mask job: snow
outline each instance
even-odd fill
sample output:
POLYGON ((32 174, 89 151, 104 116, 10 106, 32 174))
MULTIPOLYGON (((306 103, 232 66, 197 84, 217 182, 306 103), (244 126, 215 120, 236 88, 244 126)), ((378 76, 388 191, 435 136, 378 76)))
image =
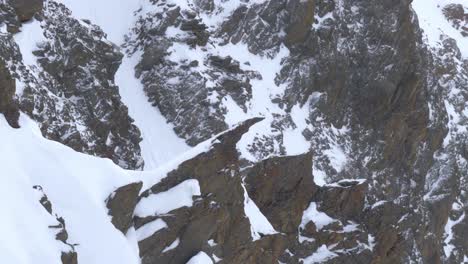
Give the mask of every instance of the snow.
POLYGON ((455 246, 451 243, 454 235, 453 232, 453 227, 463 221, 465 217, 465 213, 463 213, 458 219, 454 220, 452 220, 449 216, 449 218, 444 228, 444 238, 445 236, 444 243, 444 247, 443 247, 445 255, 448 259, 452 253, 455 248, 455 246))
POLYGON ((151 216, 156 214, 158 215, 165 214, 171 211, 185 206, 190 207, 193 205, 193 196, 201 195, 200 188, 198 181, 194 179, 190 179, 183 182, 170 189, 167 191, 155 194, 152 194, 149 196, 141 199, 137 206, 135 210, 135 214, 141 217, 151 216))
POLYGON ((324 171, 320 169, 314 164, 313 167, 313 171, 314 183, 319 186, 324 186, 327 184, 326 180, 327 176, 325 172, 324 171))
POLYGON ((383 205, 386 203, 388 203, 388 201, 384 200, 380 200, 382 201, 379 201, 375 203, 371 206, 371 209, 374 209, 383 205))
POLYGON ((321 212, 319 212, 317 208, 317 204, 315 202, 311 202, 308 208, 304 211, 300 227, 304 229, 307 224, 308 223, 312 221, 315 225, 318 231, 319 231, 324 227, 338 220, 332 218, 325 213, 321 212))
POLYGON ((179 244, 180 243, 180 239, 178 237, 177 239, 162 251, 162 253, 164 253, 171 250, 175 249, 179 244))
MULTIPOLYGON (((37 57, 31 52, 37 50, 38 44, 45 42, 47 40, 43 34, 43 30, 39 21, 34 19, 29 22, 23 24, 21 28, 21 32, 14 35, 15 42, 17 43, 20 49, 22 56, 24 65, 29 69, 33 75, 37 76, 37 74, 34 70, 38 68, 37 57)), ((17 80, 16 94, 21 94, 25 85, 22 82, 17 80)))
POLYGON ((52 204, 54 213, 65 219, 70 243, 77 243, 78 259, 79 263, 139 263, 138 254, 125 236, 112 225, 104 202, 108 195, 118 187, 134 181, 124 170, 113 164, 111 160, 94 157, 78 153, 73 150, 58 143, 44 139, 37 125, 25 115, 21 115, 20 120, 21 128, 16 130, 9 127, 3 116, 0 116, 0 159, 2 163, 2 172, 0 176, 0 204, 7 214, 4 214, 0 220, 0 232, 2 236, 0 243, 0 263, 59 263, 61 247, 55 239, 55 235, 48 227, 54 220, 39 203, 37 193, 31 188, 35 185, 41 185, 52 204))
POLYGON ((73 12, 73 16, 79 19, 89 19, 93 23, 100 26, 108 35, 108 39, 115 43, 120 45, 124 39, 124 35, 128 32, 135 22, 135 17, 130 14, 135 11, 141 8, 149 5, 148 0, 101 0, 97 1, 91 0, 55 0, 64 4, 73 12))
POLYGON ((161 219, 157 219, 155 220, 150 222, 142 226, 136 230, 137 237, 137 241, 141 241, 151 236, 155 233, 160 230, 168 227, 166 223, 166 222, 161 219))
POLYGON ((222 259, 213 254, 212 256, 215 262, 216 263, 220 262, 222 259))
POLYGON ((372 251, 373 251, 374 248, 376 244, 375 237, 373 235, 369 234, 368 235, 368 243, 367 248, 372 251))
POLYGON ((244 185, 242 185, 244 190, 244 210, 246 215, 249 220, 251 228, 251 233, 253 241, 260 239, 262 235, 277 234, 278 233, 273 227, 266 217, 262 213, 253 200, 250 199, 244 185))
POLYGON ((202 251, 200 252, 189 260, 187 263, 188 264, 213 264, 213 262, 211 259, 205 252, 202 251))
POLYGON ((346 186, 350 184, 357 185, 358 185, 362 184, 368 180, 364 179, 343 179, 336 182, 328 184, 325 185, 328 187, 334 187, 343 188, 347 188, 350 186, 346 186))
POLYGON ((343 169, 347 161, 347 159, 346 155, 340 146, 333 144, 331 144, 329 149, 328 149, 324 151, 325 155, 327 155, 331 163, 331 165, 337 172, 341 172, 343 169))
POLYGON ((302 260, 304 264, 308 264, 321 263, 338 256, 337 254, 330 251, 326 245, 321 245, 317 250, 317 251, 310 256, 304 259, 300 259, 302 260))
POLYGON ((441 35, 446 35, 456 40, 458 46, 464 58, 468 58, 468 38, 464 37, 459 30, 455 29, 442 13, 442 8, 449 4, 461 4, 466 6, 466 0, 441 0, 437 1, 417 0, 413 0, 412 6, 418 17, 420 27, 422 28, 427 39, 427 43, 432 47, 441 47, 441 35))
POLYGON ((23 61, 25 65, 36 65, 37 61, 36 57, 31 53, 37 49, 37 44, 45 41, 46 40, 43 34, 43 30, 39 21, 34 19, 31 21, 23 24, 20 32, 14 35, 15 41, 19 45, 21 53, 22 53, 23 61))
MULTIPOLYGON (((297 155, 305 153, 309 150, 310 146, 310 142, 306 140, 302 133, 309 125, 306 121, 309 117, 310 101, 312 100, 308 100, 307 103, 302 106, 296 105, 292 107, 291 112, 291 117, 296 127, 287 129, 283 131, 283 143, 285 148, 288 155, 297 155)), ((311 94, 311 98, 315 98, 318 93, 311 94)))
MULTIPOLYGON (((238 142, 237 147, 243 158, 254 162, 259 160, 248 150, 250 145, 256 137, 269 136, 279 134, 271 127, 271 123, 277 118, 274 116, 283 116, 287 113, 277 104, 272 102, 273 99, 284 94, 285 85, 276 85, 275 80, 282 67, 282 63, 283 59, 289 56, 289 51, 285 46, 281 46, 279 51, 273 58, 252 54, 248 49, 248 45, 241 43, 234 44, 230 43, 222 46, 217 46, 209 51, 218 56, 230 56, 235 60, 239 61, 242 70, 249 71, 257 71, 262 75, 262 80, 253 79, 249 82, 252 86, 252 97, 247 106, 247 112, 245 112, 229 97, 222 101, 222 106, 227 109, 225 120, 228 125, 232 126, 243 120, 254 117, 264 117, 264 120, 254 125, 248 133, 244 134, 240 141, 238 142), (244 63, 249 61, 249 65, 244 63)), ((308 103, 303 106, 294 106, 291 111, 291 116, 296 126, 284 130, 282 134, 285 151, 285 155, 297 155, 305 153, 309 151, 310 143, 303 137, 302 132, 308 125, 305 120, 307 119, 310 105, 308 103)), ((279 152, 280 146, 275 146, 275 152, 279 152)))
POLYGON ((347 224, 347 225, 343 227, 343 232, 347 233, 356 231, 360 230, 358 228, 359 224, 353 223, 353 222, 349 224, 347 224))
POLYGON ((315 18, 316 22, 312 25, 312 28, 316 30, 322 27, 324 27, 324 22, 328 19, 333 19, 333 12, 328 12, 328 13, 324 15, 321 17, 317 14, 316 13, 315 18))

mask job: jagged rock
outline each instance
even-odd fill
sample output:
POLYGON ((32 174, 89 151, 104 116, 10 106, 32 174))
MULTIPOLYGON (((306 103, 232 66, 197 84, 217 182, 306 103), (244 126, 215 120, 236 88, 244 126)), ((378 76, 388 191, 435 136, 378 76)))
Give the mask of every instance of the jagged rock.
POLYGON ((310 32, 310 29, 315 19, 315 1, 311 0, 304 1, 302 0, 294 0, 292 1, 288 1, 286 9, 289 13, 294 14, 291 19, 286 30, 286 34, 287 34, 285 42, 289 45, 292 45, 304 42, 307 36, 310 32))
POLYGON ((460 30, 462 35, 465 37, 468 37, 468 12, 465 12, 465 9, 463 5, 459 4, 448 4, 442 9, 443 13, 447 20, 449 20, 455 28, 460 30))
POLYGON ((5 2, 1 2, 0 5, 0 25, 5 24, 6 26, 7 32, 12 33, 12 34, 17 33, 20 31, 21 23, 16 15, 14 8, 5 2))
POLYGON ((244 212, 244 192, 238 166, 239 165, 238 154, 235 147, 237 142, 250 127, 262 119, 252 119, 225 133, 214 139, 212 149, 180 164, 177 169, 171 172, 159 183, 142 193, 140 201, 159 193, 166 191, 183 182, 190 179, 196 179, 200 185, 201 197, 196 197, 192 207, 183 207, 172 211, 168 214, 142 217, 137 215, 135 219, 136 229, 157 219, 162 219, 167 223, 168 227, 139 242, 140 252, 143 263, 185 263, 193 256, 194 252, 204 251, 222 258, 225 263, 241 263, 254 259, 260 260, 265 254, 271 254, 260 249, 270 250, 269 245, 273 240, 280 244, 281 238, 269 238, 265 237, 260 241, 255 242, 259 246, 243 247, 251 242, 250 226, 244 212), (163 251, 177 239, 180 241, 177 247, 169 251, 163 251), (207 242, 213 240, 218 246, 211 248, 207 242))
POLYGON ((42 10, 44 2, 44 0, 8 0, 8 1, 15 10, 18 17, 21 22, 29 21, 34 15, 42 10))
POLYGON ((99 27, 81 22, 71 16, 71 12, 63 5, 52 1, 48 1, 44 10, 41 25, 42 32, 44 39, 33 52, 37 59, 38 67, 26 69, 18 61, 16 66, 21 69, 20 76, 25 86, 19 99, 20 109, 38 122, 41 130, 45 137, 65 144, 77 151, 112 159, 118 165, 127 169, 140 169, 144 166, 139 145, 141 140, 140 132, 129 116, 127 107, 122 103, 118 88, 114 82, 114 76, 121 62, 123 55, 116 46, 108 41, 105 34, 99 27))
POLYGON ((78 255, 76 251, 74 246, 68 242, 68 233, 65 224, 65 220, 61 217, 56 214, 54 214, 51 202, 40 185, 37 185, 32 187, 38 191, 41 196, 39 201, 44 208, 48 213, 56 219, 57 223, 56 225, 49 226, 50 229, 57 230, 55 237, 55 239, 63 243, 68 250, 66 251, 62 251, 61 256, 61 260, 62 264, 78 264, 78 255))
POLYGON ((207 27, 207 26, 200 22, 200 20, 194 19, 190 19, 192 20, 183 21, 181 24, 180 29, 183 31, 191 32, 192 35, 193 33, 193 38, 191 38, 187 40, 187 44, 193 47, 198 46, 205 46, 208 42, 210 34, 206 31, 207 27))
POLYGON ((365 200, 367 192, 368 184, 364 182, 354 181, 346 181, 344 182, 339 182, 336 187, 328 187, 322 188, 315 198, 318 200, 323 201, 320 206, 320 209, 335 218, 350 220, 359 220, 365 206, 365 200))
POLYGON ((78 256, 76 252, 62 252, 61 259, 62 264, 78 264, 78 256))
POLYGON ((275 158, 264 160, 250 169, 245 179, 246 187, 250 197, 269 220, 276 230, 286 234, 296 233, 299 225, 301 221, 302 213, 308 206, 311 200, 316 194, 318 188, 313 181, 312 170, 312 158, 311 153, 299 156, 275 158))
POLYGON ((0 60, 0 113, 3 113, 10 126, 17 128, 19 127, 18 120, 19 116, 19 112, 15 97, 16 86, 14 78, 11 75, 9 71, 2 60, 0 60))
POLYGON ((119 230, 124 234, 125 234, 132 225, 133 213, 138 200, 139 194, 142 187, 142 181, 137 183, 132 183, 121 187, 114 191, 109 197, 106 201, 107 208, 109 209, 109 214, 112 218, 112 224, 119 230))

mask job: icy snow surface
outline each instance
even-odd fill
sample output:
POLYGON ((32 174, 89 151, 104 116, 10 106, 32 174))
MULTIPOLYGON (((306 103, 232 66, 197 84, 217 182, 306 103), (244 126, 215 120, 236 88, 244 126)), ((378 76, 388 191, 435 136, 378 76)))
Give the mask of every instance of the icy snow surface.
POLYGON ((187 263, 188 264, 213 264, 213 262, 211 259, 205 252, 202 251, 200 252, 189 260, 187 263))

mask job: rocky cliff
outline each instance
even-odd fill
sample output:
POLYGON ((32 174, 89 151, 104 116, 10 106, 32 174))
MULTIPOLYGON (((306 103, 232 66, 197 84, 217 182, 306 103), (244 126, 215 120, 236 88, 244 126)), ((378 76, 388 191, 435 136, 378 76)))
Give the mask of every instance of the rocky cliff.
MULTIPOLYGON (((125 235, 142 263, 462 263, 468 262, 468 196, 468 104, 468 4, 462 1, 384 0, 373 1, 323 0, 190 0, 186 1, 162 0, 123 1, 113 12, 105 1, 100 4, 67 0, 7 0, 0 3, 0 111, 10 126, 22 132, 21 118, 25 115, 36 123, 43 137, 63 144, 78 152, 112 160, 120 173, 134 175, 124 184, 101 185, 114 190, 98 202, 109 217, 105 222, 120 236, 125 235), (156 169, 144 165, 153 156, 162 157, 156 169)), ((40 202, 49 214, 56 218, 62 263, 88 263, 88 251, 80 254, 80 241, 69 242, 67 230, 74 229, 60 211, 56 212, 45 188, 35 185, 41 195, 40 202)))

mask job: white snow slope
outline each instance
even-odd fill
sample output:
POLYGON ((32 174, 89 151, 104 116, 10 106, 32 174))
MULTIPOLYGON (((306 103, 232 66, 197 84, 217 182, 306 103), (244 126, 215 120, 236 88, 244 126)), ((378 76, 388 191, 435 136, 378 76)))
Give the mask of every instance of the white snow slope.
MULTIPOLYGON (((137 181, 142 181, 144 190, 157 183, 182 162, 210 149, 214 139, 207 140, 155 170, 146 172, 136 171, 127 171, 117 166, 110 160, 79 153, 59 143, 44 139, 36 123, 23 114, 20 118, 21 129, 14 129, 9 126, 4 117, 0 114, 0 158, 1 164, 0 183, 0 205, 6 213, 0 219, 0 233, 3 237, 0 241, 0 263, 28 264, 33 263, 48 264, 59 263, 61 252, 69 249, 55 239, 55 234, 49 226, 58 224, 55 218, 48 213, 39 202, 40 196, 32 186, 40 185, 52 204, 54 214, 65 219, 69 237, 68 242, 76 245, 79 263, 91 264, 106 263, 140 263, 136 242, 152 234, 154 228, 138 230, 136 234, 132 229, 126 237, 112 225, 105 203, 106 197, 119 187, 137 181)), ((174 189, 172 195, 176 197, 188 196, 187 200, 200 192, 197 181, 192 179, 193 183, 191 188, 174 189)), ((165 202, 155 201, 163 208, 177 208, 183 206, 191 206, 191 202, 182 202, 172 197, 166 198, 165 202)), ((157 205, 138 209, 141 214, 146 214, 150 211, 157 210, 157 205)), ((161 222, 158 228, 168 227, 161 222)))
POLYGON ((65 219, 70 242, 79 244, 76 248, 79 253, 79 263, 139 263, 138 253, 134 250, 129 241, 111 224, 104 202, 108 195, 116 188, 136 180, 109 160, 78 153, 71 149, 58 143, 44 139, 36 124, 23 114, 20 119, 21 129, 12 129, 7 123, 3 116, 0 116, 0 158, 2 166, 0 177, 0 204, 4 213, 0 219, 0 233, 2 237, 0 244, 0 263, 59 263, 62 246, 55 239, 55 233, 47 226, 56 224, 55 218, 48 214, 39 202, 40 197, 32 186, 41 185, 52 204, 54 213, 65 219))

